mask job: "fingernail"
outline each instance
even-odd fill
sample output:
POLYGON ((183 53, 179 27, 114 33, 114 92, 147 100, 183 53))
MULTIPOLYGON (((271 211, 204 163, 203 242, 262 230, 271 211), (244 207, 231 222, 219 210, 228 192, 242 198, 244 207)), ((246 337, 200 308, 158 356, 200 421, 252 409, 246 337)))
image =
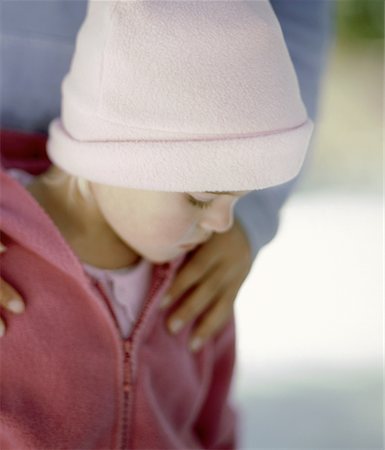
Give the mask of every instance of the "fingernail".
POLYGON ((14 313, 18 314, 23 312, 25 308, 23 302, 17 299, 13 299, 8 302, 7 309, 8 309, 14 313))
POLYGON ((6 247, 0 242, 0 253, 2 253, 6 251, 6 247))
POLYGON ((202 346, 203 342, 201 338, 199 337, 195 337, 191 340, 190 345, 190 350, 193 352, 195 352, 199 350, 202 346))
POLYGON ((164 308, 170 304, 171 300, 171 296, 167 294, 166 294, 162 300, 160 304, 160 307, 161 309, 164 308))
POLYGON ((183 326, 184 322, 180 319, 173 319, 169 325, 169 327, 170 331, 174 334, 178 332, 183 326))
POLYGON ((4 323, 0 320, 0 337, 4 336, 5 332, 5 327, 4 323))

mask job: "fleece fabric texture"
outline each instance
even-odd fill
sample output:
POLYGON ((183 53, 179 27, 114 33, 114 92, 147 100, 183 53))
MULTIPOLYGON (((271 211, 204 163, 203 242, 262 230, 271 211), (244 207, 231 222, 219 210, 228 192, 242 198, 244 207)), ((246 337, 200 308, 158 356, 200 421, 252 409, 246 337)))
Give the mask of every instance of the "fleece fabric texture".
MULTIPOLYGON (((87 5, 86 0, 71 2, 64 0, 58 0, 54 2, 3 2, 2 9, 3 23, 0 31, 1 47, 2 73, 0 80, 0 89, 2 97, 0 108, 3 127, 15 130, 46 133, 51 120, 60 115, 60 106, 61 102, 60 85, 64 76, 68 71, 74 50, 76 35, 85 16, 87 5)), ((302 97, 312 121, 316 118, 323 71, 327 65, 328 50, 333 40, 332 28, 335 3, 322 0, 288 2, 287 0, 271 0, 270 2, 279 21, 298 79, 302 97)), ((277 187, 253 192, 238 202, 235 207, 235 215, 243 226, 251 246, 253 260, 263 247, 275 237, 279 224, 279 213, 298 181, 298 178, 277 187)), ((307 163, 309 164, 311 156, 311 147, 307 154, 307 163)), ((305 160, 302 172, 307 168, 305 160)), ((8 167, 19 167, 12 164, 8 167)))
POLYGON ((26 300, 27 311, 19 316, 4 315, 9 324, 7 333, 1 340, 1 371, 0 375, 1 415, 0 448, 4 450, 45 449, 197 449, 205 448, 230 449, 236 446, 236 416, 228 400, 235 355, 234 320, 196 355, 187 350, 190 325, 177 336, 170 336, 164 324, 165 313, 159 311, 159 304, 183 258, 161 265, 154 265, 151 282, 143 310, 128 340, 120 337, 109 299, 100 287, 92 283, 80 263, 51 220, 27 191, 18 183, 1 171, 1 238, 8 250, 1 256, 2 276, 16 288, 26 300))
MULTIPOLYGON (((132 330, 136 322, 143 307, 143 303, 150 283, 152 268, 152 264, 143 257, 135 266, 113 270, 101 269, 85 263, 81 264, 86 273, 96 282, 100 283, 104 291, 110 299, 112 308, 123 337, 127 338, 132 330)), ((31 174, 17 169, 10 169, 6 173, 25 187, 32 182, 34 178, 31 174)))
POLYGON ((68 172, 99 183, 160 191, 250 190, 261 189, 281 184, 295 177, 299 172, 306 153, 313 127, 301 98, 297 78, 277 19, 268 1, 182 1, 130 2, 89 0, 85 19, 79 31, 70 69, 63 82, 61 116, 51 122, 49 129, 48 153, 54 163, 68 172))

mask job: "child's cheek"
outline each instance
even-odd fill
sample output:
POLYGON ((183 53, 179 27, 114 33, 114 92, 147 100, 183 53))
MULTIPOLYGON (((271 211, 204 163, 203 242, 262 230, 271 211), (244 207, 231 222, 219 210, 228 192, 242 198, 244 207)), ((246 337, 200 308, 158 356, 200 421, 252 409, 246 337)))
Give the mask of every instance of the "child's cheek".
POLYGON ((188 211, 176 210, 178 211, 169 211, 168 214, 163 214, 153 217, 153 229, 162 241, 166 244, 181 244, 196 239, 196 218, 188 211))

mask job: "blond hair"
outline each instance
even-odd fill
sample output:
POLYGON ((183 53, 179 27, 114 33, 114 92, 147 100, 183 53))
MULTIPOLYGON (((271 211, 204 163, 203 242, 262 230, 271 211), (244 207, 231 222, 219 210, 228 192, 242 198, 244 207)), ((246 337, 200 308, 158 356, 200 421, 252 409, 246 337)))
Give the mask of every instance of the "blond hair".
POLYGON ((67 199, 70 204, 74 204, 79 197, 83 200, 87 202, 94 200, 90 182, 84 178, 70 174, 64 171, 56 166, 52 166, 48 172, 44 174, 41 178, 42 182, 49 186, 54 187, 58 187, 62 188, 63 186, 67 185, 67 199))

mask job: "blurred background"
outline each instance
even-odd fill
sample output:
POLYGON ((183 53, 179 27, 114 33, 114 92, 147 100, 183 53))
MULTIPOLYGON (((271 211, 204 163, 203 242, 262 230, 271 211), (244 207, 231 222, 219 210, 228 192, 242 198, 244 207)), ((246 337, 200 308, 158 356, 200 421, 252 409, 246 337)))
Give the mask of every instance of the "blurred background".
POLYGON ((384 449, 383 425, 383 159, 384 49, 383 45, 384 2, 372 0, 343 0, 336 3, 336 31, 324 77, 320 111, 310 158, 302 180, 282 212, 280 229, 274 241, 260 252, 237 300, 236 309, 238 332, 238 376, 234 387, 235 399, 241 414, 241 449, 384 449))

